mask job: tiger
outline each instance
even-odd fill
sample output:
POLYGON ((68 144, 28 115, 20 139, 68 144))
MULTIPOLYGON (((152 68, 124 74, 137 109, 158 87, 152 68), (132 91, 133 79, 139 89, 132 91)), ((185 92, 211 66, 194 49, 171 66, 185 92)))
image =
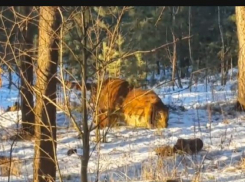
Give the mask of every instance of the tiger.
POLYGON ((124 117, 124 119, 127 125, 136 127, 153 128, 166 128, 168 125, 169 115, 169 111, 168 107, 167 107, 153 90, 134 89, 129 92, 124 101, 122 105, 123 109, 122 110, 124 117))
POLYGON ((99 92, 100 96, 97 105, 99 113, 98 115, 98 119, 99 127, 103 128, 107 126, 112 126, 116 124, 121 118, 122 120, 121 110, 121 106, 123 101, 129 92, 132 88, 128 81, 117 78, 108 78, 102 82, 102 87, 100 91, 97 91, 97 85, 92 88, 91 91, 91 95, 92 99, 91 102, 95 103, 96 101, 96 97, 99 92))

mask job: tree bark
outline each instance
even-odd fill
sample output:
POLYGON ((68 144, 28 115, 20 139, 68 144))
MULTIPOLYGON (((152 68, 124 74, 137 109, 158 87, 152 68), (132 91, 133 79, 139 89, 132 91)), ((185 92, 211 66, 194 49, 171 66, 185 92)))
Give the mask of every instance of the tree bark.
POLYGON ((32 13, 33 6, 24 6, 22 7, 18 7, 20 8, 20 12, 26 19, 26 27, 22 27, 23 29, 21 33, 20 31, 20 39, 23 44, 24 48, 20 48, 26 53, 22 58, 21 65, 21 73, 20 71, 21 79, 21 101, 22 123, 22 127, 24 131, 31 134, 32 135, 34 135, 34 117, 33 108, 34 104, 33 97, 33 93, 31 87, 33 84, 33 61, 32 59, 33 55, 31 51, 32 47, 33 49, 33 45, 34 33, 35 29, 34 25, 30 23, 30 20, 28 20, 27 16, 32 13))
POLYGON ((61 21, 60 15, 57 7, 51 6, 41 6, 40 9, 39 32, 38 63, 37 75, 36 94, 35 121, 36 125, 35 130, 35 134, 36 138, 35 143, 34 170, 34 182, 55 181, 56 175, 56 150, 57 146, 56 139, 56 105, 55 107, 56 99, 56 83, 55 74, 57 73, 58 51, 58 47, 59 41, 58 37, 60 29, 61 21))
MULTIPOLYGON (((174 91, 175 82, 176 70, 177 55, 176 54, 176 48, 177 46, 175 41, 173 44, 173 49, 172 64, 172 86, 174 91)), ((173 31, 172 30, 173 41, 177 40, 175 39, 175 35, 173 31)))
MULTIPOLYGON (((188 11, 188 25, 189 23, 188 31, 190 37, 191 35, 191 6, 189 6, 188 11)), ((189 54, 191 65, 193 65, 192 51, 191 44, 191 38, 189 38, 188 41, 189 50, 189 54)))
POLYGON ((86 22, 88 17, 86 16, 86 12, 85 12, 88 7, 83 7, 82 10, 82 19, 83 27, 82 32, 84 36, 83 41, 83 47, 82 51, 83 55, 82 66, 82 75, 81 75, 83 80, 82 89, 82 95, 83 99, 82 103, 83 107, 83 130, 84 134, 83 139, 83 156, 81 160, 81 181, 83 182, 87 182, 88 180, 87 173, 87 169, 88 165, 90 148, 89 141, 89 132, 88 123, 87 106, 86 91, 87 71, 87 53, 86 49, 87 45, 87 40, 86 36, 87 32, 87 24, 86 22))
POLYGON ((218 5, 218 22, 220 34, 221 40, 221 52, 220 56, 221 64, 221 85, 223 85, 221 86, 226 85, 226 76, 225 61, 225 46, 224 42, 223 29, 221 22, 221 19, 220 8, 218 5))
POLYGON ((240 104, 241 108, 244 109, 245 109, 245 6, 236 6, 235 11, 236 9, 236 16, 237 32, 239 44, 239 51, 238 67, 238 104, 240 104))
MULTIPOLYGON (((173 44, 173 48, 172 65, 172 83, 173 89, 174 91, 175 81, 175 76, 177 76, 177 80, 180 88, 182 88, 182 86, 178 71, 177 66, 177 43, 175 42, 173 44)), ((175 29, 175 24, 176 22, 175 23, 176 16, 175 18, 176 13, 174 7, 172 7, 172 33, 173 41, 177 41, 176 40, 175 29)))
POLYGON ((1 66, 0 69, 0 89, 2 86, 2 80, 1 75, 3 72, 1 66))
POLYGON ((12 72, 10 68, 8 67, 9 80, 8 89, 12 89, 11 88, 13 82, 12 81, 12 72))

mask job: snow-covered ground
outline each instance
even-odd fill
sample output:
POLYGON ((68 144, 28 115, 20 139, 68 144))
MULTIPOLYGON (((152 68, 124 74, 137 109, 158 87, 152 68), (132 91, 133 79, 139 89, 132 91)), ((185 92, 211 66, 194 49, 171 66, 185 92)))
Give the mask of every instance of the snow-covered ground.
MULTIPOLYGON (((206 83, 198 83, 192 86, 192 91, 189 90, 187 84, 183 84, 184 89, 176 89, 173 91, 171 86, 163 85, 159 88, 154 88, 155 92, 162 98, 163 102, 177 109, 170 109, 169 127, 165 129, 141 129, 131 128, 124 126, 111 129, 108 136, 108 142, 96 145, 94 141, 94 132, 91 133, 91 156, 88 169, 89 175, 89 181, 95 181, 98 169, 101 181, 145 181, 154 180, 163 181, 166 179, 172 179, 179 178, 184 181, 192 181, 195 177, 199 177, 200 181, 245 181, 245 163, 241 165, 244 156, 245 144, 245 114, 237 112, 231 108, 231 104, 236 100, 236 89, 233 88, 236 83, 235 78, 228 81, 227 85, 223 87, 216 81, 206 83), (176 155, 171 157, 161 158, 157 156, 154 151, 154 147, 165 145, 174 145, 178 138, 193 138, 198 137, 202 139, 204 143, 203 150, 195 156, 185 155, 176 155), (185 110, 178 109, 178 106, 183 106, 185 110)), ((57 114, 58 136, 58 142, 57 153, 60 170, 63 181, 80 181, 80 168, 81 162, 79 156, 82 152, 82 140, 77 138, 76 130, 69 128, 69 120, 60 110, 57 114), (78 153, 67 157, 67 150, 74 148, 78 149, 78 153)), ((31 181, 33 168, 32 163, 34 152, 34 143, 30 141, 19 141, 14 143, 6 138, 11 135, 17 126, 21 113, 19 112, 1 112, 0 117, 0 155, 9 155, 12 148, 12 156, 20 158, 23 161, 21 169, 22 174, 18 177, 14 176, 10 176, 11 181, 31 181)), ((6 109, 8 105, 12 105, 18 99, 18 92, 14 88, 10 90, 6 88, 6 82, 4 87, 0 89, 0 108, 6 109)), ((0 177, 0 181, 8 181, 8 177, 0 177)), ((60 178, 57 172, 57 181, 60 178)), ((188 82, 182 79, 183 83, 188 82)))

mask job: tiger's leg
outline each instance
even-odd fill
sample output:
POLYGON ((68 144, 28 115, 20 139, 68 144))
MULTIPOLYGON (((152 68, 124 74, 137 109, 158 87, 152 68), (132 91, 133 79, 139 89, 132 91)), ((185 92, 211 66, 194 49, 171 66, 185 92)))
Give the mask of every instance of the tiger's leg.
POLYGON ((147 128, 151 129, 154 128, 154 124, 153 121, 154 123, 152 115, 153 114, 152 111, 152 106, 150 105, 146 105, 145 110, 144 108, 145 112, 145 118, 146 122, 145 120, 147 128))

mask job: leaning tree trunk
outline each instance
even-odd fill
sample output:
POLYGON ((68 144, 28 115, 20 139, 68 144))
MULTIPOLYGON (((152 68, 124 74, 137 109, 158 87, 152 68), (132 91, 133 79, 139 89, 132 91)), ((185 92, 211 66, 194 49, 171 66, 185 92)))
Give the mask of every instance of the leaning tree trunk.
MULTIPOLYGON (((33 55, 32 53, 34 34, 35 30, 35 26, 31 23, 30 22, 27 17, 32 13, 33 7, 31 6, 22 6, 24 7, 19 7, 19 11, 22 15, 26 21, 25 27, 22 28, 22 33, 21 31, 19 35, 23 46, 21 49, 27 53, 22 57, 21 58, 21 69, 20 73, 21 77, 21 101, 22 123, 22 127, 24 131, 32 135, 34 135, 34 117, 33 108, 34 104, 33 99, 33 95, 31 87, 33 84, 33 63, 32 59, 33 55)), ((20 18, 21 21, 23 18, 20 18)))
POLYGON ((172 83, 173 89, 174 91, 175 81, 175 76, 177 76, 177 80, 180 88, 182 88, 181 79, 180 79, 177 67, 177 45, 176 40, 175 29, 175 25, 176 21, 175 23, 176 16, 175 18, 176 13, 174 9, 174 7, 172 7, 172 35, 174 43, 173 44, 173 48, 172 65, 172 83))
POLYGON ((245 6, 236 6, 236 16, 237 32, 239 44, 239 50, 238 57, 239 55, 238 64, 238 103, 241 107, 241 108, 245 109, 245 6))
POLYGON ((37 77, 36 92, 35 123, 36 123, 35 134, 36 138, 35 143, 34 170, 34 182, 55 181, 56 175, 56 149, 57 147, 56 138, 56 81, 55 76, 57 72, 58 52, 58 46, 59 40, 56 35, 59 35, 60 25, 60 15, 57 7, 47 6, 41 6, 40 9, 39 32, 38 63, 37 77))
POLYGON ((225 61, 225 46, 224 42, 223 29, 221 22, 220 8, 218 5, 218 22, 220 34, 221 42, 221 48, 220 55, 221 65, 220 63, 221 67, 221 83, 222 87, 224 85, 226 85, 226 76, 225 61))
MULTIPOLYGON (((174 42, 173 45, 173 49, 172 64, 172 86, 174 91, 175 81, 176 71, 177 61, 177 57, 176 46, 177 48, 176 42, 174 42)), ((173 34, 173 41, 175 41, 176 41, 174 33, 173 34)))
POLYGON ((84 132, 83 139, 83 158, 81 158, 81 182, 87 182, 88 180, 87 171, 89 159, 90 146, 89 141, 89 135, 88 120, 87 107, 86 90, 87 74, 87 55, 86 57, 87 51, 86 52, 87 43, 87 39, 85 35, 87 34, 87 25, 86 21, 88 18, 88 16, 86 16, 86 9, 88 9, 88 7, 83 7, 82 10, 82 19, 83 27, 82 32, 84 36, 83 41, 83 47, 82 52, 83 56, 82 61, 82 75, 81 75, 83 80, 82 89, 82 95, 83 99, 82 103, 83 107, 83 134, 84 132))

